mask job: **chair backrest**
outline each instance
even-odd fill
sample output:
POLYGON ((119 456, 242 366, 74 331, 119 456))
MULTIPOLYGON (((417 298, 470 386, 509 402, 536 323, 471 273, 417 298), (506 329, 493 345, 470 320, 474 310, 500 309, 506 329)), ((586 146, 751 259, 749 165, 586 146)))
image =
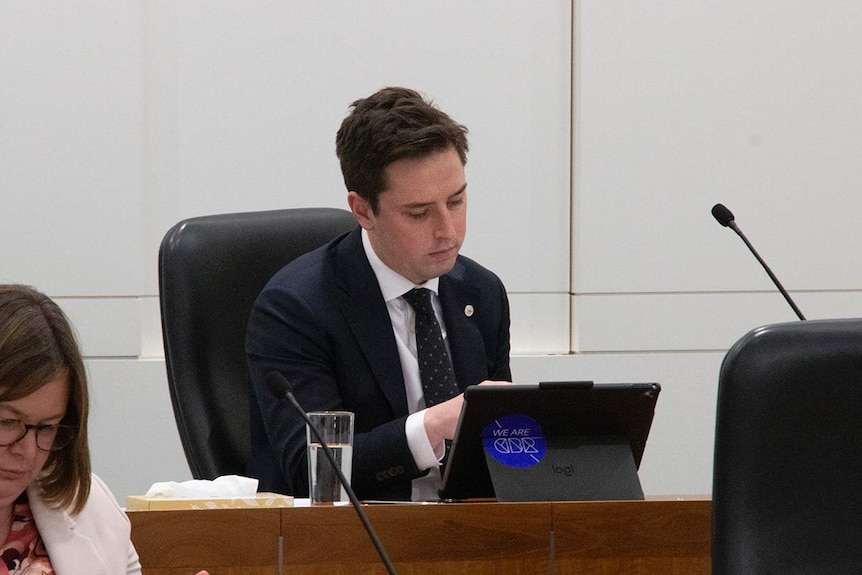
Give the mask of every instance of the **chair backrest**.
POLYGON ((810 321, 770 325, 755 329, 737 342, 726 355, 720 372, 714 454, 712 574, 717 575, 804 574, 835 574, 862 573, 862 361, 862 320, 856 319, 810 321))
POLYGON ((159 287, 162 328, 169 388, 175 417, 181 440, 193 477, 206 480, 229 474, 244 474, 250 453, 249 386, 244 344, 247 322, 254 301, 268 280, 286 263, 358 225, 349 211, 330 208, 300 208, 292 209, 205 216, 183 220, 170 229, 163 239, 159 253, 159 287))

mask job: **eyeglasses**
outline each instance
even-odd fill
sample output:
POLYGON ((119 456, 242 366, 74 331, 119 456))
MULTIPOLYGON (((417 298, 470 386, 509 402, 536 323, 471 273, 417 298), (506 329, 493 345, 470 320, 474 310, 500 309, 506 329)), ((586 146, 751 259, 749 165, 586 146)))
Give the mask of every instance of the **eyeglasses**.
POLYGON ((0 419, 0 446, 8 446, 16 443, 24 438, 30 430, 34 431, 36 438, 36 446, 43 451, 58 451, 70 444, 78 429, 74 426, 58 424, 27 424, 22 421, 14 419, 0 419))

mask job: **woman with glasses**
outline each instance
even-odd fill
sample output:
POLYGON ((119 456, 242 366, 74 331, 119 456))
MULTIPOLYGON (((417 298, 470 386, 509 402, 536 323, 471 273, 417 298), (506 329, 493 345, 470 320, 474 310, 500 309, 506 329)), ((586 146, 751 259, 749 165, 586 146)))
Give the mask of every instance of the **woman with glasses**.
POLYGON ((0 575, 60 574, 140 574, 141 568, 137 554, 131 542, 129 521, 104 483, 91 473, 87 436, 88 399, 86 377, 81 357, 72 328, 60 308, 46 296, 29 287, 14 285, 0 285, 0 575))
POLYGON ((141 574, 141 565, 130 539, 130 522, 106 485, 91 472, 87 436, 88 400, 86 376, 77 342, 69 322, 58 306, 46 296, 28 286, 0 285, 0 575, 104 575, 141 574))

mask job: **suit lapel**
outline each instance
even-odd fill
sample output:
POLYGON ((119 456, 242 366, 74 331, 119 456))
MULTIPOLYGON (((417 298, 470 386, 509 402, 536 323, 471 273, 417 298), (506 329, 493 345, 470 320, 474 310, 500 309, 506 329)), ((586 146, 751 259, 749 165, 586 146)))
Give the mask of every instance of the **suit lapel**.
POLYGON ((462 281, 463 273, 463 266, 459 261, 449 274, 440 277, 439 294, 454 369, 459 387, 462 391, 469 385, 478 383, 487 379, 484 360, 485 354, 482 336, 473 318, 475 313, 482 313, 481 294, 478 290, 462 281))
POLYGON ((340 294, 338 306, 367 362, 373 375, 396 416, 408 415, 405 385, 396 343, 387 308, 375 276, 362 247, 360 227, 341 242, 337 255, 336 279, 340 294))
POLYGON ((48 551, 55 573, 86 573, 90 575, 106 575, 106 569, 99 551, 93 544, 92 540, 88 537, 79 533, 76 529, 76 521, 65 511, 50 510, 42 500, 36 487, 32 487, 27 490, 30 507, 39 532, 48 551))

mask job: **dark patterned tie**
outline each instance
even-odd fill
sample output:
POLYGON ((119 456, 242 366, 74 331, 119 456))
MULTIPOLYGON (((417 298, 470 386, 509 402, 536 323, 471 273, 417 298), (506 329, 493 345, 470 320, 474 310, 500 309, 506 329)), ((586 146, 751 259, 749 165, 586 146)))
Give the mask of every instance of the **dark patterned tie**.
POLYGON ((442 336, 442 332, 431 303, 431 291, 425 288, 416 288, 403 295, 404 299, 412 306, 416 314, 415 326, 418 360, 426 407, 445 401, 455 396, 459 393, 452 364, 442 336))

